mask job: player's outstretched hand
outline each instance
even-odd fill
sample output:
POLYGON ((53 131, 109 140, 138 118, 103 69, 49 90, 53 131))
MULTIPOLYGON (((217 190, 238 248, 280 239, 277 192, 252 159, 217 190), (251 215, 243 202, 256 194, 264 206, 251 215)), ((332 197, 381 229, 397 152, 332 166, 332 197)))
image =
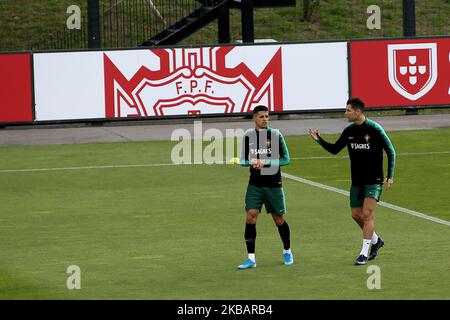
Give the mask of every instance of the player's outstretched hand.
POLYGON ((313 140, 317 141, 320 135, 320 134, 319 130, 315 129, 311 129, 311 127, 308 131, 308 133, 312 138, 313 140))

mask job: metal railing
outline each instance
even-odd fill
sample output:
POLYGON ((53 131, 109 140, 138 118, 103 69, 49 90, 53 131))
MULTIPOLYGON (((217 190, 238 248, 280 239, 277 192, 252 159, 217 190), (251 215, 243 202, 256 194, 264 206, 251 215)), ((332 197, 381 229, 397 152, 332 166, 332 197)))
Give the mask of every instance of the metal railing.
POLYGON ((77 49, 88 48, 88 40, 87 23, 83 23, 82 27, 79 29, 64 29, 55 33, 53 36, 47 37, 40 41, 31 45, 30 48, 32 50, 46 50, 69 49, 77 49))
POLYGON ((117 47, 135 47, 150 37, 162 31, 175 22, 180 20, 203 5, 201 2, 192 0, 131 0, 125 1, 109 0, 107 5, 103 9, 101 28, 102 32, 102 47, 112 48, 117 47))
MULTIPOLYGON (((101 46, 107 48, 134 47, 138 45, 150 37, 162 31, 171 25, 182 19, 201 7, 213 5, 224 0, 104 0, 100 2, 100 16, 101 46)), ((32 45, 32 49, 67 49, 88 48, 88 21, 86 9, 84 10, 81 18, 82 24, 79 30, 75 29, 71 30, 65 29, 59 32, 53 37, 44 39, 44 40, 32 45)))

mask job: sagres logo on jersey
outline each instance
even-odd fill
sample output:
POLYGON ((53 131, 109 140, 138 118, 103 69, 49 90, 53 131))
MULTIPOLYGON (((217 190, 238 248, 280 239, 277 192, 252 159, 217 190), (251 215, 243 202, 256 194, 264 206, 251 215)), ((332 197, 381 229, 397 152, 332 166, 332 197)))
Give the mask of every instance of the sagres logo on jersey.
POLYGON ((353 149, 357 150, 358 149, 369 150, 370 148, 370 143, 361 144, 357 143, 350 143, 350 147, 353 149))
POLYGON ((425 95, 435 84, 438 76, 437 59, 437 48, 436 43, 420 43, 418 44, 404 44, 388 45, 388 67, 389 81, 392 87, 402 96, 410 100, 416 100, 425 95))
POLYGON ((264 53, 259 57, 252 57, 255 63, 244 63, 240 47, 225 47, 191 48, 178 48, 147 50, 139 50, 124 58, 113 51, 104 54, 106 114, 108 118, 206 114, 250 112, 257 104, 264 104, 272 111, 283 111, 282 86, 281 47, 275 47, 270 56, 264 53))

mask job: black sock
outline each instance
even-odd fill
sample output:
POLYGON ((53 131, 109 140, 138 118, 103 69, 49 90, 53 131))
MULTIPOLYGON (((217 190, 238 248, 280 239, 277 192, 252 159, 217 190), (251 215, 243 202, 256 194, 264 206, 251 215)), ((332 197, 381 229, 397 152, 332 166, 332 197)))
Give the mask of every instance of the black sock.
POLYGON ((277 225, 279 233, 283 243, 284 249, 287 250, 290 248, 290 231, 289 226, 285 220, 284 223, 281 225, 277 225))
POLYGON ((256 224, 249 224, 247 223, 245 227, 245 233, 244 235, 247 248, 247 252, 250 254, 251 253, 255 253, 255 249, 256 231, 256 224))

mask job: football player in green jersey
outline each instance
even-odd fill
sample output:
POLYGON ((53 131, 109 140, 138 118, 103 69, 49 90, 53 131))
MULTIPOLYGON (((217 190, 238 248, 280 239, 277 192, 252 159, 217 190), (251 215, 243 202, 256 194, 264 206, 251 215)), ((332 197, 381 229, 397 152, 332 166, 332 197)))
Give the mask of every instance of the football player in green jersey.
POLYGON ((264 203, 267 213, 271 214, 274 221, 278 229, 284 248, 283 253, 284 265, 291 265, 293 262, 293 257, 290 246, 290 231, 289 226, 284 218, 284 214, 286 214, 285 195, 282 185, 280 167, 289 164, 290 158, 287 146, 283 136, 279 130, 268 127, 269 115, 269 109, 265 106, 259 105, 254 108, 253 113, 253 120, 255 124, 255 128, 250 129, 245 133, 241 150, 240 165, 246 167, 250 167, 250 177, 245 198, 246 222, 244 236, 247 248, 248 258, 237 268, 244 269, 256 267, 255 251, 256 231, 256 221, 264 203))
POLYGON ((315 129, 309 129, 310 136, 326 150, 333 154, 339 153, 343 148, 347 147, 350 159, 352 184, 350 190, 350 204, 352 217, 361 228, 363 235, 363 243, 361 252, 354 265, 364 265, 369 260, 373 260, 377 255, 378 251, 384 244, 384 240, 375 233, 375 210, 382 191, 382 184, 386 184, 388 190, 393 184, 396 154, 390 139, 381 125, 365 116, 364 112, 365 108, 364 102, 358 98, 352 98, 347 101, 345 115, 350 123, 343 131, 341 135, 334 144, 327 142, 320 136, 320 132, 315 129), (386 153, 388 160, 388 171, 385 178, 383 171, 383 149, 386 153))

